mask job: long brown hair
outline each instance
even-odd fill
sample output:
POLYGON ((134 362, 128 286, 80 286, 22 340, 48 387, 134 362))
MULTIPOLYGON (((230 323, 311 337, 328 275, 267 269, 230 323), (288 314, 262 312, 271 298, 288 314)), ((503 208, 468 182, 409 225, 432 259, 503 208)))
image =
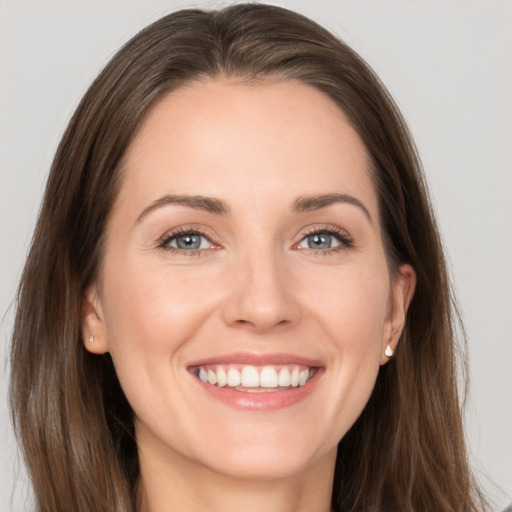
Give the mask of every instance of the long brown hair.
POLYGON ((168 15, 141 31, 114 56, 86 93, 73 116, 59 146, 49 176, 41 211, 20 285, 12 344, 11 404, 15 426, 32 480, 40 512, 98 511, 133 512, 139 469, 131 409, 121 390, 109 355, 95 356, 84 350, 81 340, 80 310, 85 287, 94 279, 100 266, 106 222, 122 180, 122 159, 144 115, 161 97, 191 81, 223 74, 248 82, 261 79, 296 80, 323 91, 345 112, 371 155, 388 258, 392 269, 405 262, 415 267, 417 287, 395 358, 380 370, 373 394, 359 419, 339 444, 332 500, 334 511, 476 512, 486 506, 473 482, 466 455, 456 377, 455 313, 442 249, 414 145, 398 109, 374 73, 357 54, 316 23, 289 10, 258 4, 243 4, 216 11, 187 10, 168 15))

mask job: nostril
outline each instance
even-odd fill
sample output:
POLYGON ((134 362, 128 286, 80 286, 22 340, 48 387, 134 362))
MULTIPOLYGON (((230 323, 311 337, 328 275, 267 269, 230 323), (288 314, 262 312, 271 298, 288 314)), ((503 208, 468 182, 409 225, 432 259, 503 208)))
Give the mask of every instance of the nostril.
POLYGON ((238 327, 241 329, 249 329, 259 333, 264 333, 272 329, 283 328, 291 324, 291 320, 286 319, 275 321, 261 321, 263 320, 254 321, 242 319, 238 319, 231 323, 231 327, 238 327))
POLYGON ((246 271, 244 275, 235 286, 230 287, 223 306, 223 319, 229 326, 241 328, 250 328, 257 332, 264 332, 270 329, 278 327, 282 328, 291 324, 295 324, 300 316, 300 309, 298 300, 292 292, 291 279, 285 277, 285 273, 276 273, 276 269, 267 268, 262 270, 260 261, 259 271, 249 271, 248 267, 244 267, 246 271))

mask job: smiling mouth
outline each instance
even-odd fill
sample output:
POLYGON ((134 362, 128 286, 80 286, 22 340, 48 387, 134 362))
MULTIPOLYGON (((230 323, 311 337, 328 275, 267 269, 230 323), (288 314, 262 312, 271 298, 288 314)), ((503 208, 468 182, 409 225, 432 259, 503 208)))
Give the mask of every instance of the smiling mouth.
POLYGON ((299 365, 269 365, 261 366, 230 364, 223 365, 217 364, 213 365, 203 365, 190 368, 191 372, 204 383, 219 388, 225 388, 243 392, 264 393, 290 390, 306 385, 315 373, 316 368, 299 365))

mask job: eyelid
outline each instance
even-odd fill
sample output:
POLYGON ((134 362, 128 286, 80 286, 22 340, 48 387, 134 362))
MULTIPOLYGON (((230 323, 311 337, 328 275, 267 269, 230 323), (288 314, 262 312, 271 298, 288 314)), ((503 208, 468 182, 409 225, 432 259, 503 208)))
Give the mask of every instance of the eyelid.
MULTIPOLYGON (((167 231, 157 240, 155 244, 157 248, 183 255, 192 256, 204 253, 213 250, 219 249, 223 246, 218 240, 217 235, 210 229, 200 225, 192 224, 188 224, 175 227, 167 231), (168 245, 171 240, 186 234, 196 234, 205 238, 209 241, 212 246, 207 248, 191 250, 186 250, 168 245)), ((320 225, 310 225, 303 229, 296 237, 292 247, 297 250, 314 254, 318 254, 331 253, 352 248, 354 244, 352 236, 344 229, 334 225, 326 224, 320 225), (320 234, 326 233, 337 238, 339 245, 328 249, 321 249, 299 248, 298 246, 305 238, 314 234, 320 234)))
POLYGON ((322 224, 324 225, 314 225, 306 227, 305 229, 301 231, 293 245, 293 248, 315 254, 320 254, 331 253, 352 248, 355 245, 352 237, 346 230, 334 225, 322 224), (305 238, 314 234, 320 234, 325 233, 335 237, 340 243, 340 245, 332 248, 324 249, 315 249, 299 248, 298 246, 305 238))
POLYGON ((194 225, 183 225, 171 229, 165 232, 156 242, 156 248, 189 256, 197 255, 206 251, 220 248, 220 244, 216 239, 216 235, 209 229, 202 226, 194 225), (189 234, 195 234, 205 238, 209 241, 212 246, 206 249, 186 250, 168 245, 170 241, 180 236, 186 235, 189 234))

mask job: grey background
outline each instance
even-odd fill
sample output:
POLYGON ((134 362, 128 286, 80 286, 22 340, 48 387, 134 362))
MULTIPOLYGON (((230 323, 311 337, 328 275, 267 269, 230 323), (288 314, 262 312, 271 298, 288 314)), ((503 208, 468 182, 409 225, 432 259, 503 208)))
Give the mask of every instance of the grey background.
MULTIPOLYGON (((468 336, 471 367, 471 383, 467 414, 467 433, 473 467, 499 510, 512 500, 512 194, 512 2, 508 0, 338 0, 284 0, 276 3, 305 13, 342 37, 372 65, 395 97, 409 123, 423 159, 446 246, 468 336)), ((0 0, 0 317, 0 512, 30 510, 30 490, 12 433, 7 406, 8 347, 14 293, 36 217, 45 180, 57 144, 68 119, 88 84, 121 44, 142 27, 169 11, 194 5, 217 6, 231 2, 127 1, 52 1, 0 0)))

